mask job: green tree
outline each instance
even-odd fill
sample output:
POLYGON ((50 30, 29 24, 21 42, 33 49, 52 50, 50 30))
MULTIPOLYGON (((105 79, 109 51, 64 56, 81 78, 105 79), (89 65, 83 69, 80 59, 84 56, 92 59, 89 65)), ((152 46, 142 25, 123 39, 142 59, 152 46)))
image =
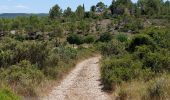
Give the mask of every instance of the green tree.
POLYGON ((96 7, 97 6, 93 5, 90 10, 92 12, 96 12, 96 7))
POLYGON ((98 2, 100 3, 97 3, 96 7, 100 8, 98 9, 104 9, 102 10, 106 9, 106 5, 102 2, 98 2))
POLYGON ((49 14, 49 16, 51 19, 60 18, 62 14, 62 10, 56 3, 56 5, 51 8, 53 9, 50 9, 49 14))
POLYGON ((36 30, 34 31, 38 31, 40 21, 38 17, 39 16, 31 15, 29 18, 29 25, 30 25, 36 30))
POLYGON ((85 14, 84 8, 80 5, 79 5, 76 10, 76 15, 78 19, 80 19, 84 18, 85 14))
POLYGON ((112 0, 112 3, 109 8, 110 9, 112 14, 115 14, 116 10, 116 1, 114 0, 112 0))
POLYGON ((117 5, 123 5, 128 8, 132 6, 132 1, 130 0, 118 0, 116 1, 117 5))
POLYGON ((132 8, 132 4, 131 0, 113 0, 112 3, 109 8, 110 8, 112 14, 121 15, 125 13, 128 14, 131 12, 132 8))
POLYGON ((142 15, 152 15, 150 16, 154 15, 158 15, 160 13, 161 5, 162 0, 139 0, 138 3, 139 8, 140 7, 142 15))
POLYGON ((70 7, 67 7, 67 9, 63 11, 65 12, 63 13, 65 17, 70 17, 72 14, 73 13, 70 7))

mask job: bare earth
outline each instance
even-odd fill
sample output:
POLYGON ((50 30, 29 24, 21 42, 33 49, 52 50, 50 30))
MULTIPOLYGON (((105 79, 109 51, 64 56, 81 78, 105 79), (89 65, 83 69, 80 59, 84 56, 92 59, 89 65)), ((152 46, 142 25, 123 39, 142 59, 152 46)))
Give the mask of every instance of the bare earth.
POLYGON ((44 100, 110 100, 110 97, 104 92, 102 90, 101 82, 99 81, 100 79, 99 61, 100 57, 94 57, 83 61, 78 64, 77 65, 73 71, 62 81, 60 85, 55 87, 54 90, 46 97, 42 99, 44 100))

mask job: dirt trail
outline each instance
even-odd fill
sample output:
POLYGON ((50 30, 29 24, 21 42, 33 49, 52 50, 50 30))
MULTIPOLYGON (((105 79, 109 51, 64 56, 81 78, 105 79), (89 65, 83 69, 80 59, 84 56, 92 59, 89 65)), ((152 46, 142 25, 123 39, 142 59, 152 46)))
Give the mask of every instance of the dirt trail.
POLYGON ((88 59, 78 64, 77 65, 73 71, 62 81, 60 85, 55 87, 54 90, 46 97, 42 99, 44 100, 110 100, 109 96, 104 92, 100 89, 103 87, 99 84, 101 84, 99 80, 100 80, 99 62, 100 57, 94 57, 89 59, 88 59))

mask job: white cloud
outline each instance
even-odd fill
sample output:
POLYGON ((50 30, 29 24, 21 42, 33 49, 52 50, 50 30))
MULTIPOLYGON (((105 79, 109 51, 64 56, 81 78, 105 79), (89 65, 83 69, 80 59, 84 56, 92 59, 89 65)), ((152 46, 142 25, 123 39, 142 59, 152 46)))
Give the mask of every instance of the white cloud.
POLYGON ((26 6, 21 4, 19 4, 14 7, 19 8, 28 9, 30 8, 26 6))

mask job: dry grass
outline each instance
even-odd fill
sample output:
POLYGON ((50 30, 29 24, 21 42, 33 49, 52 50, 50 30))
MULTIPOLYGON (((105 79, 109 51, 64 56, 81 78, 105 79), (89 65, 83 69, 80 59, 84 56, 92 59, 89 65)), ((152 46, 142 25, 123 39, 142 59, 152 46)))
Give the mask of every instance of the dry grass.
POLYGON ((147 82, 145 82, 141 80, 135 80, 130 82, 122 83, 121 85, 117 86, 117 88, 113 94, 112 97, 114 97, 116 93, 116 100, 169 100, 170 98, 170 75, 164 75, 154 79, 147 82))

